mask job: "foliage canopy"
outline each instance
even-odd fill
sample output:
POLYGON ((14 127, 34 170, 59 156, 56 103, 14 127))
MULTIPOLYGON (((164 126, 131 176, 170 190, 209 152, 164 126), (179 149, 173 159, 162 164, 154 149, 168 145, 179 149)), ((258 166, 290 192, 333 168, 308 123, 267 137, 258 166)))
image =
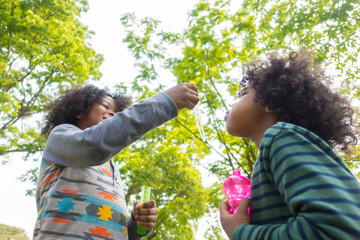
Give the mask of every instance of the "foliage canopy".
POLYGON ((38 0, 0 0, 0 75, 0 156, 12 152, 25 152, 29 154, 41 150, 44 145, 45 140, 38 135, 37 126, 31 121, 30 125, 20 120, 27 120, 42 112, 43 107, 57 96, 60 91, 71 86, 86 83, 90 78, 97 80, 102 76, 98 69, 103 60, 102 56, 89 47, 87 42, 92 34, 79 20, 80 13, 87 10, 87 0, 78 1, 38 0))
POLYGON ((4 224, 0 224, 0 240, 5 240, 9 239, 16 240, 27 240, 29 239, 26 235, 24 230, 16 227, 10 226, 4 224))

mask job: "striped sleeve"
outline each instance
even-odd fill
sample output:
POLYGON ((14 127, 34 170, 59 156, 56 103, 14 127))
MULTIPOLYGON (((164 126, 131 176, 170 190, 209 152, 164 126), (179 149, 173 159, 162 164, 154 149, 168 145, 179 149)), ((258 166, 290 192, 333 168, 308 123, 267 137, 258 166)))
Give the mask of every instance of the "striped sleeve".
POLYGON ((297 131, 290 129, 284 129, 274 136, 268 146, 268 160, 275 187, 284 200, 292 215, 286 223, 280 224, 250 225, 239 225, 232 235, 232 239, 356 239, 360 239, 360 187, 359 182, 346 167, 342 161, 329 146, 314 134, 315 138, 309 138, 310 131, 301 135, 297 131))

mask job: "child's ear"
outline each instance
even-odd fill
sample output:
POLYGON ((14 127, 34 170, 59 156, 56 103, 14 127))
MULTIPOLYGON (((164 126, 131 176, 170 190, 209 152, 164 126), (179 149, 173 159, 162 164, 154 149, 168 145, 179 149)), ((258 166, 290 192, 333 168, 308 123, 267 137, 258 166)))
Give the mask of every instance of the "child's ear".
POLYGON ((82 118, 82 114, 78 114, 80 115, 76 115, 75 118, 78 119, 78 120, 82 118))
POLYGON ((270 109, 268 105, 265 107, 265 111, 268 113, 275 113, 275 111, 270 109))

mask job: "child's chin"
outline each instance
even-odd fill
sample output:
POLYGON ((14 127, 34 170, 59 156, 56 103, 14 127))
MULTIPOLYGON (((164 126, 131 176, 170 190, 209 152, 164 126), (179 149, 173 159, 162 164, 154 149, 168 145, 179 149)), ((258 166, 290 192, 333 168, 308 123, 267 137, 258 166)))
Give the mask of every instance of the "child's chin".
POLYGON ((226 129, 226 132, 230 135, 235 137, 239 137, 237 133, 232 131, 230 130, 232 129, 226 129))
POLYGON ((241 138, 246 136, 242 136, 244 135, 238 132, 232 131, 230 130, 232 129, 226 129, 227 133, 232 136, 236 137, 240 137, 241 138))

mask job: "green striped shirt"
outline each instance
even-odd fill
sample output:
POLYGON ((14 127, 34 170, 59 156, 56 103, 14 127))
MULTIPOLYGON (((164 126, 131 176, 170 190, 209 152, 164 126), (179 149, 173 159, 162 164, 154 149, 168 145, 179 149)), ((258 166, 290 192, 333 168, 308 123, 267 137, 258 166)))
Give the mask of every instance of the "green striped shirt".
POLYGON ((267 130, 262 139, 259 155, 254 166, 252 178, 251 215, 251 224, 239 225, 232 234, 232 239, 339 239, 343 240, 350 239, 360 239, 360 185, 358 180, 351 172, 331 147, 315 134, 301 127, 287 123, 279 122, 267 130))

